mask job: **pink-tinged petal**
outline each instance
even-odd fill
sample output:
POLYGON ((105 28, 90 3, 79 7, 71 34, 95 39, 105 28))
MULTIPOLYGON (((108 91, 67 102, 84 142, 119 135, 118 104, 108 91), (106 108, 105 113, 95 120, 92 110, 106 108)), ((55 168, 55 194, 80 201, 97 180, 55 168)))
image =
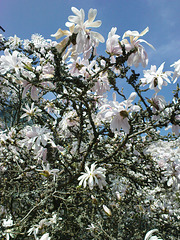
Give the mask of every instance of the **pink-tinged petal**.
POLYGON ((47 233, 43 234, 43 235, 40 240, 50 240, 49 233, 47 233))
POLYGON ((83 187, 86 188, 87 184, 87 179, 86 178, 82 180, 85 181, 83 183, 83 187))
POLYGON ((80 12, 81 21, 84 22, 85 14, 84 10, 83 10, 81 7, 80 12))
POLYGON ((48 81, 44 84, 48 86, 47 87, 51 88, 52 89, 56 88, 55 87, 53 83, 49 81, 48 81))
POLYGON ((130 129, 130 124, 129 126, 128 119, 126 118, 122 120, 121 123, 122 128, 125 132, 126 133, 128 134, 130 129))
POLYGON ((105 113, 104 116, 105 118, 109 118, 113 116, 114 114, 114 112, 113 111, 109 111, 105 113))
POLYGON ((129 30, 125 32, 122 38, 123 39, 126 37, 135 36, 139 36, 139 32, 137 31, 133 31, 129 30))
POLYGON ((38 99, 39 88, 38 88, 34 86, 32 86, 31 91, 31 98, 35 101, 39 100, 38 99))
POLYGON ((138 105, 134 105, 130 108, 131 110, 131 111, 135 112, 140 111, 140 107, 138 105))
POLYGON ((32 138, 37 136, 37 133, 35 132, 27 132, 26 135, 27 137, 32 138))
POLYGON ((23 92, 22 93, 22 98, 24 98, 26 94, 26 93, 29 89, 31 86, 31 84, 27 84, 24 88, 23 92))
POLYGON ((174 125, 173 123, 172 128, 172 132, 175 133, 176 136, 180 136, 179 135, 180 126, 178 125, 174 125))
POLYGON ((114 116, 114 117, 111 122, 110 124, 110 128, 113 132, 117 130, 118 131, 120 131, 121 127, 121 120, 120 116, 114 116))
POLYGON ((157 68, 156 65, 151 65, 151 67, 150 71, 151 71, 155 73, 157 68))

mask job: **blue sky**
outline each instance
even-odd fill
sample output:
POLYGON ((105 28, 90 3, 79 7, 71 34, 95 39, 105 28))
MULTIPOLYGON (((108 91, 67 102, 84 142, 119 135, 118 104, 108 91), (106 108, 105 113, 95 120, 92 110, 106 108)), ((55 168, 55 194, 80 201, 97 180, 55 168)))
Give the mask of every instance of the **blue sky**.
MULTIPOLYGON (((107 36, 112 27, 117 27, 117 33, 122 37, 123 33, 128 30, 136 30, 140 32, 149 26, 150 31, 142 38, 150 43, 156 48, 156 52, 149 47, 144 45, 149 56, 149 63, 148 68, 152 65, 157 65, 158 68, 165 60, 165 70, 173 70, 169 66, 180 58, 180 14, 180 0, 97 0, 16 0, 0 0, 0 25, 7 31, 3 34, 6 38, 15 34, 22 39, 29 39, 33 33, 38 33, 47 38, 51 38, 50 35, 56 32, 58 28, 66 29, 65 23, 69 15, 72 15, 71 8, 73 6, 79 9, 84 8, 87 17, 87 15, 89 8, 96 8, 98 12, 96 19, 102 20, 102 26, 97 31, 103 35, 106 40, 107 36)), ((101 44, 98 51, 99 54, 104 54, 105 44, 101 44)))

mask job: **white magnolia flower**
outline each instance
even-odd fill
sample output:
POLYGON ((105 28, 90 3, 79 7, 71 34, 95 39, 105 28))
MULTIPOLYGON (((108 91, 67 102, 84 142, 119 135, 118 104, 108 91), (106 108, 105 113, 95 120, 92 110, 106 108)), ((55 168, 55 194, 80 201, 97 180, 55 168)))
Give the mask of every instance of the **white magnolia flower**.
MULTIPOLYGON (((42 74, 40 75, 40 79, 44 79, 53 78, 54 76, 54 66, 52 65, 48 62, 48 63, 43 66, 42 67, 42 74)), ((52 85, 53 87, 55 86, 53 85, 52 85)))
POLYGON ((45 39, 44 38, 42 35, 38 34, 32 34, 31 39, 31 44, 32 42, 35 47, 36 48, 40 48, 42 53, 43 50, 44 52, 44 48, 48 48, 51 47, 52 43, 50 39, 47 40, 45 39))
POLYGON ((29 65, 31 64, 32 60, 25 56, 24 54, 17 51, 16 50, 12 52, 12 55, 10 52, 7 48, 4 51, 4 56, 3 54, 0 58, 0 72, 1 74, 5 74, 7 72, 11 70, 15 70, 14 71, 17 77, 20 77, 20 72, 25 71, 24 66, 29 65))
POLYGON ((162 88, 162 86, 167 86, 167 83, 171 83, 168 77, 173 73, 170 71, 163 72, 163 70, 165 62, 163 63, 162 63, 160 67, 156 70, 156 66, 152 64, 150 70, 145 70, 143 71, 144 75, 144 78, 141 79, 142 86, 146 86, 144 85, 149 84, 149 88, 152 89, 154 89, 156 93, 160 91, 162 88))
POLYGON ((95 21, 94 20, 97 14, 97 10, 91 8, 89 11, 88 16, 88 20, 84 22, 85 14, 83 9, 78 10, 77 8, 73 7, 71 9, 75 16, 69 16, 68 18, 69 22, 66 23, 66 26, 70 28, 68 29, 71 31, 58 29, 58 31, 54 34, 50 36, 56 37, 56 39, 66 36, 56 47, 58 51, 62 51, 68 42, 70 37, 73 37, 73 33, 74 35, 74 39, 71 39, 72 47, 68 49, 68 50, 64 58, 65 59, 67 58, 70 52, 71 52, 71 57, 75 59, 76 59, 79 54, 83 53, 85 59, 89 58, 92 51, 93 49, 93 53, 95 56, 95 49, 99 42, 103 42, 105 41, 102 35, 96 32, 90 30, 89 27, 99 27, 101 24, 101 20, 95 21))
POLYGON ((87 28, 92 27, 99 27, 101 26, 101 22, 100 20, 94 21, 96 17, 97 13, 97 10, 91 8, 88 13, 88 20, 84 22, 85 14, 83 9, 78 10, 77 8, 73 7, 71 9, 75 16, 69 16, 68 19, 71 22, 67 22, 66 25, 67 26, 69 27, 75 24, 74 33, 79 33, 83 31, 84 33, 87 32, 87 33, 90 31, 90 33, 91 37, 96 38, 101 42, 104 42, 104 39, 102 35, 96 32, 94 32, 87 29, 87 28))
POLYGON ((6 229, 3 234, 4 235, 6 236, 6 240, 10 240, 10 238, 14 238, 13 229, 6 229))
POLYGON ((6 228, 8 227, 12 227, 13 225, 13 221, 11 216, 10 215, 9 219, 3 219, 2 226, 6 228))
POLYGON ((89 63, 88 59, 84 60, 86 59, 81 59, 81 57, 77 57, 77 59, 76 60, 72 59, 70 59, 70 63, 71 62, 68 66, 70 74, 73 76, 78 76, 82 75, 83 77, 84 73, 85 71, 86 73, 86 68, 88 67, 90 63, 89 63))
POLYGON ((42 172, 40 174, 46 177, 47 178, 51 175, 53 175, 53 181, 55 181, 57 176, 57 174, 59 171, 59 169, 50 169, 50 165, 51 164, 47 163, 46 167, 43 163, 42 167, 43 165, 43 170, 39 170, 39 169, 36 170, 42 172))
POLYGON ((174 62, 175 63, 170 66, 170 67, 174 67, 175 68, 173 76, 174 83, 173 81, 174 84, 176 82, 178 77, 180 76, 180 58, 178 61, 174 62))
POLYGON ((13 233, 13 229, 12 228, 8 229, 8 228, 13 226, 13 220, 10 218, 12 218, 10 215, 9 219, 3 219, 2 226, 7 229, 4 230, 4 235, 6 236, 6 240, 9 240, 11 236, 13 238, 14 237, 13 233))
POLYGON ((28 121, 30 121, 32 117, 36 116, 40 116, 41 114, 40 115, 41 110, 36 107, 34 107, 34 101, 31 105, 31 107, 27 104, 25 104, 25 107, 27 108, 23 108, 21 109, 25 111, 25 112, 21 117, 21 118, 28 117, 28 121))
POLYGON ((106 73, 101 72, 99 75, 99 76, 92 89, 92 91, 96 93, 97 95, 101 96, 108 91, 110 91, 110 86, 108 78, 108 73, 104 72, 106 73))
MULTIPOLYGON (((49 218, 49 220, 48 225, 52 225, 57 223, 57 214, 55 213, 53 213, 52 218, 49 218)), ((58 218, 58 220, 62 220, 62 218, 58 218)))
POLYGON ((155 94, 151 99, 147 99, 147 100, 151 105, 152 110, 153 114, 154 114, 152 118, 153 120, 157 120, 159 119, 161 115, 159 114, 158 116, 157 113, 158 112, 162 111, 163 116, 165 114, 167 114, 166 110, 163 111, 164 107, 165 109, 166 103, 165 98, 163 96, 155 94))
POLYGON ((40 221, 39 223, 32 226, 28 231, 28 236, 30 236, 33 232, 33 234, 36 240, 37 239, 38 240, 37 235, 39 232, 40 229, 41 231, 44 227, 45 226, 49 225, 48 224, 48 220, 45 218, 41 220, 40 221))
POLYGON ((85 189, 87 185, 87 182, 91 191, 97 184, 100 189, 102 189, 106 185, 105 176, 106 169, 101 167, 96 168, 96 163, 93 163, 90 169, 87 165, 85 166, 86 172, 83 172, 81 176, 77 179, 80 181, 79 184, 80 186, 83 185, 85 189))
POLYGON ((62 133, 68 132, 68 127, 72 127, 78 125, 79 121, 79 117, 77 116, 77 112, 73 109, 68 109, 70 110, 66 113, 64 115, 60 123, 59 124, 60 127, 62 132, 64 132, 62 133))
POLYGON ((148 26, 145 30, 140 33, 137 31, 131 31, 129 30, 125 32, 123 36, 123 41, 122 39, 121 43, 126 46, 125 47, 128 52, 132 49, 136 48, 136 52, 131 54, 128 59, 128 65, 130 66, 135 65, 133 66, 138 67, 140 62, 144 68, 145 67, 146 67, 148 63, 148 57, 146 52, 144 48, 140 43, 144 42, 145 43, 150 46, 150 47, 154 49, 154 47, 146 41, 142 39, 138 39, 142 36, 146 34, 149 30, 148 26), (130 39, 130 44, 127 39, 124 38, 129 37, 130 39))
POLYGON ((29 89, 31 89, 30 94, 31 92, 31 97, 33 101, 37 101, 43 94, 43 88, 48 88, 48 90, 50 89, 54 89, 55 87, 53 83, 49 81, 44 81, 40 83, 41 87, 38 87, 32 84, 32 83, 25 80, 22 80, 21 82, 22 84, 23 89, 24 87, 22 95, 23 99, 24 98, 26 97, 26 93, 27 93, 29 89))
POLYGON ((113 27, 110 32, 109 32, 107 41, 106 42, 106 52, 112 56, 113 55, 118 55, 122 54, 122 49, 119 42, 119 38, 120 36, 116 34, 117 28, 113 27))
POLYGON ((44 126, 42 127, 35 125, 31 127, 27 127, 27 129, 25 129, 26 138, 23 141, 22 139, 22 144, 27 144, 28 149, 31 149, 33 146, 33 148, 36 152, 40 150, 41 146, 41 143, 44 147, 48 144, 46 143, 50 143, 54 146, 53 144, 51 131, 44 126))
POLYGON ((120 131, 121 127, 126 133, 129 133, 130 127, 128 120, 129 112, 135 112, 140 110, 140 107, 136 105, 132 105, 132 101, 134 100, 137 95, 134 91, 129 97, 128 99, 120 103, 116 101, 116 95, 117 94, 113 93, 113 101, 109 101, 106 105, 106 103, 101 106, 100 109, 99 115, 101 116, 102 122, 105 118, 105 120, 110 121, 110 127, 113 132, 117 130, 118 131, 120 131))
POLYGON ((15 51, 11 54, 7 48, 4 51, 4 56, 3 54, 0 58, 0 72, 1 74, 5 74, 7 72, 11 70, 15 70, 16 74, 19 75, 19 71, 21 63, 19 57, 18 58, 19 52, 17 51, 15 51))
POLYGON ((12 36, 8 38, 8 40, 5 44, 5 46, 9 46, 10 49, 14 49, 18 47, 22 42, 22 41, 19 37, 18 38, 15 34, 13 38, 12 36))
POLYGON ((89 225, 87 226, 89 227, 85 228, 91 231, 95 231, 96 228, 94 224, 92 223, 89 225))

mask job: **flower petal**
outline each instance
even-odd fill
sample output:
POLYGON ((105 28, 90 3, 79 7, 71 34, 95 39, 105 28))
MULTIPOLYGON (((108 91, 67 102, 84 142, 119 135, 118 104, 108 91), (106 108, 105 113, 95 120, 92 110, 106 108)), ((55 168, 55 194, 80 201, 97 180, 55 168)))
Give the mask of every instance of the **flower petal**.
POLYGON ((97 13, 97 9, 93 9, 91 8, 88 13, 88 20, 89 22, 93 22, 96 17, 97 13))

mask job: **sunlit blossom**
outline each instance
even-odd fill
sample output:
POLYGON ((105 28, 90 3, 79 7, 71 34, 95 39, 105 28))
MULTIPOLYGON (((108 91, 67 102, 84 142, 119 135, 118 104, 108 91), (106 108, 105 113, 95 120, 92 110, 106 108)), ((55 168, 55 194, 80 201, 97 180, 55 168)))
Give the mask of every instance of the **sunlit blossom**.
POLYGON ((34 126, 27 128, 25 131, 26 137, 23 141, 22 139, 22 144, 27 144, 28 149, 31 149, 32 146, 37 152, 41 148, 41 144, 45 147, 49 141, 52 145, 53 144, 51 131, 47 128, 45 126, 41 127, 37 125, 32 125, 34 126))
MULTIPOLYGON (((54 89, 55 87, 52 82, 48 81, 40 82, 38 87, 33 84, 32 83, 25 80, 22 80, 21 83, 22 83, 22 87, 24 88, 23 90, 22 97, 25 98, 28 91, 30 88, 30 94, 33 101, 37 101, 43 94, 43 88, 45 88, 54 89)), ((47 75, 46 76, 47 78, 47 75)))
POLYGON ((28 117, 28 121, 30 121, 32 117, 38 116, 42 116, 41 115, 40 113, 42 112, 39 108, 35 107, 34 106, 34 102, 31 104, 31 108, 28 104, 25 104, 25 108, 23 108, 21 109, 25 111, 25 112, 21 117, 21 118, 28 117))
POLYGON ((16 50, 12 52, 12 55, 10 52, 7 48, 4 51, 4 56, 3 54, 0 58, 0 72, 1 74, 5 74, 7 72, 11 70, 14 70, 17 76, 20 76, 20 72, 21 70, 24 66, 24 64, 27 64, 31 62, 32 60, 27 58, 27 57, 17 51, 16 50))
POLYGON ((96 185, 101 189, 103 189, 104 186, 106 186, 105 175, 106 169, 101 167, 96 168, 96 163, 92 163, 94 164, 91 164, 91 168, 89 168, 86 164, 85 168, 86 172, 82 173, 82 175, 77 179, 81 182, 79 182, 80 187, 82 184, 85 189, 87 185, 87 183, 91 191, 96 185))
POLYGON ((135 98, 137 94, 134 91, 129 97, 128 99, 120 103, 116 101, 116 95, 117 94, 113 93, 113 101, 109 101, 109 102, 104 104, 100 107, 100 111, 99 114, 101 117, 102 121, 105 120, 110 121, 110 127, 113 132, 115 131, 119 131, 122 129, 121 128, 127 133, 129 133, 130 127, 129 123, 128 118, 130 112, 135 112, 140 110, 140 107, 136 105, 132 105, 132 102, 135 98))
POLYGON ((22 41, 19 37, 18 38, 15 34, 14 37, 9 37, 7 42, 4 44, 7 46, 9 46, 9 48, 14 50, 15 49, 22 43, 22 41))
POLYGON ((133 66, 137 67, 139 66, 139 63, 141 63, 143 67, 146 67, 148 63, 148 57, 146 52, 144 48, 140 43, 145 43, 154 49, 154 47, 146 41, 142 39, 140 39, 140 37, 145 35, 149 30, 148 26, 147 28, 140 33, 137 31, 131 31, 129 30, 125 32, 122 38, 121 44, 125 45, 126 51, 128 51, 128 52, 133 49, 136 51, 130 55, 127 61, 129 66, 135 65, 133 66), (130 39, 130 44, 126 38, 127 37, 131 38, 130 39))
POLYGON ((151 70, 145 70, 143 71, 144 75, 144 78, 141 78, 141 85, 144 86, 148 84, 150 89, 154 89, 154 90, 156 93, 160 91, 162 88, 162 86, 167 86, 167 83, 171 83, 171 81, 169 79, 170 75, 171 77, 172 72, 170 71, 163 72, 163 70, 165 62, 163 63, 162 63, 160 67, 157 69, 155 65, 152 65, 150 69, 151 70))
POLYGON ((59 171, 59 169, 50 169, 50 165, 51 164, 47 163, 46 167, 43 163, 42 167, 43 165, 43 170, 36 169, 38 170, 36 171, 39 171, 41 175, 42 175, 47 178, 51 175, 53 175, 53 181, 56 181, 57 174, 59 171))
MULTIPOLYGON (((91 8, 88 13, 88 20, 84 22, 85 14, 83 9, 78 10, 77 8, 73 7, 71 9, 75 16, 69 16, 68 19, 71 22, 67 22, 66 25, 68 27, 73 25, 74 23, 75 25, 74 33, 82 33, 82 30, 85 34, 87 32, 88 34, 89 30, 86 28, 92 27, 96 27, 96 28, 101 26, 101 22, 100 20, 94 21, 96 17, 97 13, 97 10, 91 8)), ((90 36, 94 38, 97 38, 100 42, 104 42, 104 39, 102 35, 96 32, 90 31, 90 36)))
POLYGON ((117 28, 113 27, 110 32, 109 32, 107 41, 106 42, 106 52, 112 56, 113 55, 117 55, 117 56, 121 54, 122 54, 122 49, 120 45, 119 38, 120 36, 116 34, 117 28))
POLYGON ((85 16, 84 10, 82 9, 78 10, 77 8, 73 7, 71 9, 75 16, 73 15, 68 17, 69 22, 66 22, 66 26, 69 27, 70 31, 58 29, 57 33, 50 35, 57 38, 56 39, 66 36, 56 47, 57 47, 58 51, 62 51, 65 47, 69 40, 69 38, 73 36, 73 33, 75 38, 70 40, 72 41, 73 47, 69 48, 66 54, 65 58, 67 58, 68 54, 72 51, 71 57, 76 58, 79 54, 83 53, 85 59, 88 59, 94 47, 94 55, 95 53, 95 49, 99 42, 103 42, 105 41, 102 35, 87 28, 92 27, 98 27, 102 24, 100 20, 94 21, 97 14, 97 10, 91 8, 88 13, 88 20, 84 22, 85 16))

